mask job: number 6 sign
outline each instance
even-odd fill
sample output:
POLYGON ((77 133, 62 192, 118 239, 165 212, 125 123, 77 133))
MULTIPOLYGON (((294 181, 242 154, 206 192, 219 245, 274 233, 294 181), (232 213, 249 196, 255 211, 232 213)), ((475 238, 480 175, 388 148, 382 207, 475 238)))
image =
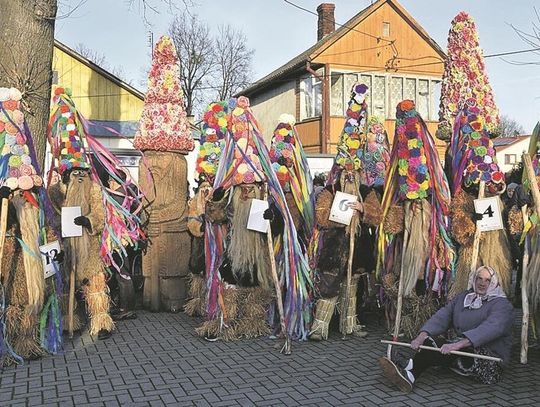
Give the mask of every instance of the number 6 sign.
POLYGON ((47 278, 54 275, 59 266, 53 259, 60 251, 60 246, 58 241, 54 241, 45 245, 39 246, 42 258, 44 273, 44 277, 47 278))
POLYGON ((474 205, 476 213, 483 216, 481 220, 477 220, 476 224, 478 229, 483 232, 503 229, 503 224, 500 207, 499 198, 495 196, 496 197, 491 197, 479 199, 474 199, 474 205))

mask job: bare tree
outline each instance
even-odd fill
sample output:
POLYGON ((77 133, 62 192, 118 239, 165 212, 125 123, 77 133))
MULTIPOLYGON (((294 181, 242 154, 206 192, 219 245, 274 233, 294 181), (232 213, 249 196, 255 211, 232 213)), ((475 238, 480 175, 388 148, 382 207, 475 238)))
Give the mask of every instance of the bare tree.
MULTIPOLYGON (((45 158, 47 128, 49 117, 52 77, 52 70, 55 20, 57 19, 58 7, 62 2, 58 0, 0 0, 0 87, 16 87, 23 93, 23 105, 30 128, 33 134, 38 162, 42 166, 45 158)), ((127 0, 128 4, 135 3, 139 4, 145 13, 150 7, 158 12, 158 4, 174 5, 179 2, 174 0, 127 0)), ((68 12, 60 17, 65 18, 81 6, 86 3, 86 0, 80 0, 73 6, 68 8, 68 12)), ((182 4, 186 5, 191 4, 191 0, 182 0, 182 4)))
POLYGON ((228 25, 226 26, 220 26, 218 35, 215 41, 215 47, 216 71, 214 80, 212 81, 217 91, 217 100, 224 100, 230 97, 237 92, 249 85, 253 75, 252 68, 252 58, 255 51, 247 47, 247 39, 244 33, 228 25))
POLYGON ((191 115, 194 107, 202 102, 202 93, 204 87, 208 85, 208 80, 215 69, 215 54, 213 48, 214 44, 210 34, 209 27, 198 19, 196 15, 189 16, 184 14, 175 18, 170 28, 170 34, 176 48, 180 63, 181 80, 186 103, 186 114, 191 115))
POLYGON ((77 43, 75 47, 75 51, 85 58, 106 70, 109 70, 109 65, 104 54, 96 51, 88 47, 82 43, 77 43))
POLYGON ((213 100, 225 100, 248 85, 252 77, 252 59, 254 51, 248 48, 245 35, 240 31, 228 26, 220 26, 216 35, 211 36, 209 27, 200 21, 196 15, 183 15, 177 17, 173 22, 170 29, 170 34, 175 44, 180 62, 182 86, 185 94, 187 115, 191 115, 202 110, 205 104, 213 100))
MULTIPOLYGON (((537 9, 534 7, 534 13, 536 17, 536 20, 533 20, 531 32, 528 32, 515 26, 511 23, 510 25, 521 40, 526 44, 532 47, 530 50, 519 51, 515 54, 522 53, 528 53, 532 52, 538 57, 540 57, 540 15, 537 9)), ((516 60, 507 60, 503 58, 505 62, 515 65, 540 65, 540 58, 533 60, 520 61, 516 60)))
POLYGON ((497 134, 500 134, 500 137, 515 137, 521 135, 525 133, 524 127, 520 123, 506 115, 501 115, 500 122, 498 127, 497 134))

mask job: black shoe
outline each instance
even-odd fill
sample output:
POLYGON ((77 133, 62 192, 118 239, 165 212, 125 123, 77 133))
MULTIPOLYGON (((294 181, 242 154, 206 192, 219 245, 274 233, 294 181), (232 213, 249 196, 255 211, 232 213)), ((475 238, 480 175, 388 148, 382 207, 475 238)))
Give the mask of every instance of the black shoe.
POLYGON ((113 320, 116 321, 126 320, 131 319, 136 319, 137 317, 136 313, 132 311, 121 311, 111 315, 113 320))
POLYGON ((103 329, 98 332, 98 339, 100 340, 104 340, 109 338, 112 336, 112 332, 108 330, 103 329))
POLYGON ((413 383, 409 378, 407 372, 403 369, 399 367, 389 359, 386 357, 382 357, 378 360, 380 365, 386 378, 390 380, 390 382, 396 386, 402 391, 406 393, 410 393, 413 388, 413 383))
POLYGON ((210 342, 214 342, 218 341, 219 338, 215 335, 207 335, 203 338, 207 341, 210 342))

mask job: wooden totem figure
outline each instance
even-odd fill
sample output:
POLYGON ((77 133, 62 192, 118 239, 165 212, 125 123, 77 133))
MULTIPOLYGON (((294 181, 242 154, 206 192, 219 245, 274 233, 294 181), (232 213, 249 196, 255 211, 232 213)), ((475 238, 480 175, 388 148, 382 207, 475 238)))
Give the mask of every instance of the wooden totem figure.
POLYGON ((165 310, 175 312, 180 310, 185 299, 190 247, 190 237, 187 231, 187 211, 188 191, 186 154, 195 147, 191 138, 189 125, 184 107, 183 96, 180 82, 179 65, 175 48, 171 39, 164 35, 155 46, 152 66, 149 74, 148 87, 139 130, 135 138, 134 146, 144 152, 144 158, 141 162, 139 170, 140 185, 148 200, 147 214, 148 218, 147 231, 149 242, 143 261, 144 291, 143 301, 144 307, 153 311, 165 310))

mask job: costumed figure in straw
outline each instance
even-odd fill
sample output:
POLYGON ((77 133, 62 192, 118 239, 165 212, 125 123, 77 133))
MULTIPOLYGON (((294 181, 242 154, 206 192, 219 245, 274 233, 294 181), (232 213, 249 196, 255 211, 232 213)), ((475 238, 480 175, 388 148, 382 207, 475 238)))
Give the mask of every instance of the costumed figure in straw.
POLYGON ((249 100, 243 96, 229 101, 231 115, 229 131, 214 183, 212 201, 220 201, 228 194, 227 227, 206 222, 206 262, 208 297, 207 320, 197 331, 200 335, 230 339, 259 336, 270 332, 267 317, 271 302, 275 294, 280 316, 282 334, 293 339, 306 339, 310 315, 309 290, 311 283, 308 265, 300 247, 291 216, 285 202, 285 198, 276 175, 272 168, 268 152, 255 119, 249 107, 249 100), (285 224, 279 250, 275 258, 270 234, 247 229, 248 220, 254 199, 269 200, 278 208, 285 224), (278 280, 275 263, 281 264, 282 273, 278 280), (281 299, 281 287, 285 295, 281 299))
POLYGON ((352 88, 351 96, 346 114, 346 121, 339 141, 337 154, 325 188, 317 195, 315 207, 315 229, 310 246, 311 260, 316 269, 317 282, 316 291, 319 297, 315 307, 315 317, 309 338, 315 340, 327 339, 331 320, 338 302, 341 316, 340 328, 341 334, 367 335, 357 321, 357 289, 360 275, 374 269, 374 244, 370 235, 381 222, 382 218, 381 199, 376 187, 381 185, 384 179, 385 167, 384 161, 388 154, 385 145, 386 139, 383 127, 374 129, 381 134, 368 136, 367 130, 368 118, 366 95, 368 88, 365 84, 355 84, 352 88), (357 201, 348 203, 355 210, 351 222, 347 225, 331 220, 331 207, 338 191, 355 196, 357 201))
POLYGON ((186 296, 188 269, 191 240, 187 228, 188 199, 187 166, 185 155, 194 148, 191 132, 186 114, 180 80, 179 63, 173 42, 169 37, 163 36, 154 47, 153 60, 148 79, 148 88, 139 128, 134 141, 134 146, 144 152, 144 158, 140 163, 139 171, 140 185, 148 201, 148 219, 147 234, 149 242, 143 261, 144 290, 143 299, 144 307, 153 311, 164 310, 174 312, 180 311, 186 296))
POLYGON ((512 257, 507 233, 504 229, 481 232, 479 240, 476 239, 477 249, 474 248, 477 230, 476 221, 490 214, 475 214, 474 199, 496 195, 499 209, 502 213, 503 204, 499 196, 505 189, 504 175, 497 164, 496 152, 483 116, 474 99, 470 99, 456 116, 451 144, 453 182, 451 212, 451 235, 459 246, 458 259, 454 279, 449 294, 451 298, 466 289, 471 271, 483 264, 490 264, 497 274, 501 287, 510 298, 510 283, 512 272, 512 257))
POLYGON ((435 311, 433 298, 445 295, 451 279, 455 258, 455 252, 448 234, 448 221, 450 198, 450 191, 432 138, 424 122, 416 110, 414 102, 410 100, 405 100, 398 104, 396 114, 396 131, 394 139, 389 171, 386 179, 383 203, 384 213, 384 220, 379 232, 378 263, 378 272, 383 284, 387 307, 387 320, 390 326, 395 314, 394 337, 396 339, 401 329, 409 336, 415 335, 418 329, 435 311))
MULTIPOLYGON (((521 289, 523 318, 522 323, 522 340, 521 363, 527 363, 527 355, 529 331, 529 317, 533 317, 532 332, 533 338, 540 342, 540 229, 539 225, 540 211, 540 121, 535 127, 531 136, 528 153, 524 153, 523 158, 524 169, 523 174, 523 197, 516 196, 515 202, 523 214, 524 225, 521 241, 524 253, 522 264, 521 289), (532 207, 526 207, 532 201, 532 207), (532 200, 526 194, 532 195, 532 200)), ((514 222, 518 231, 520 226, 518 222, 514 222)))
POLYGON ((0 88, 0 200, 2 204, 0 208, 0 274, 1 278, 0 343, 0 364, 19 363, 24 359, 33 359, 42 356, 45 350, 55 353, 62 348, 62 334, 59 317, 49 319, 48 311, 44 313, 43 322, 52 324, 43 328, 41 342, 39 334, 41 312, 47 301, 47 311, 51 309, 51 303, 56 300, 54 312, 59 313, 58 298, 54 289, 49 300, 40 250, 40 245, 47 243, 45 219, 45 196, 42 177, 36 158, 32 137, 21 108, 22 93, 14 88, 0 88))
POLYGON ((448 47, 442 82, 439 116, 439 123, 436 136, 440 139, 448 142, 445 161, 445 172, 451 188, 453 176, 450 166, 452 160, 449 141, 452 137, 455 118, 468 99, 476 100, 480 115, 484 118, 485 126, 489 134, 495 134, 499 123, 499 113, 485 68, 483 53, 474 21, 466 12, 460 12, 452 21, 448 36, 448 47))
MULTIPOLYGON (((83 327, 77 309, 77 298, 84 298, 87 312, 90 319, 89 332, 101 339, 109 338, 114 327, 114 323, 110 315, 110 298, 106 280, 106 267, 113 267, 119 270, 121 260, 113 254, 123 252, 124 243, 133 243, 143 238, 138 217, 130 213, 131 206, 141 198, 126 192, 121 204, 117 202, 115 196, 122 194, 120 190, 115 192, 108 190, 105 184, 110 176, 120 180, 122 176, 118 161, 96 140, 88 134, 90 125, 78 111, 71 97, 71 90, 58 87, 54 93, 49 129, 49 140, 55 161, 51 167, 48 180, 52 180, 54 171, 58 171, 62 181, 54 183, 49 182, 48 191, 59 215, 64 207, 79 207, 81 215, 74 218, 73 223, 82 227, 81 236, 64 237, 63 243, 66 255, 64 266, 65 281, 69 283, 69 291, 64 302, 66 320, 64 324, 70 335, 83 327), (81 294, 75 296, 75 291, 81 294)), ((123 190, 128 191, 132 182, 128 178, 122 182, 123 190)), ((62 236, 67 234, 62 229, 62 236)))
MULTIPOLYGON (((295 120, 293 115, 283 113, 279 118, 279 122, 273 134, 269 154, 272 165, 285 196, 286 202, 292 217, 293 223, 300 241, 306 252, 313 231, 314 219, 314 205, 313 182, 305 154, 295 127, 295 120)), ((272 204, 266 213, 265 218, 270 218, 274 237, 281 235, 284 223, 275 204, 272 204)))
MULTIPOLYGON (((206 266, 205 239, 205 225, 207 220, 218 228, 225 227, 226 221, 226 208, 228 195, 223 197, 220 201, 213 201, 210 197, 220 159, 225 146, 225 138, 227 134, 230 117, 228 102, 223 101, 210 103, 203 117, 203 126, 200 143, 201 143, 196 164, 196 169, 198 184, 194 197, 188 201, 188 228, 192 238, 192 244, 190 262, 189 266, 191 277, 188 299, 184 307, 185 312, 191 316, 206 316, 206 298, 207 297, 205 271, 206 266)), ((226 230, 222 233, 226 236, 226 230)))

